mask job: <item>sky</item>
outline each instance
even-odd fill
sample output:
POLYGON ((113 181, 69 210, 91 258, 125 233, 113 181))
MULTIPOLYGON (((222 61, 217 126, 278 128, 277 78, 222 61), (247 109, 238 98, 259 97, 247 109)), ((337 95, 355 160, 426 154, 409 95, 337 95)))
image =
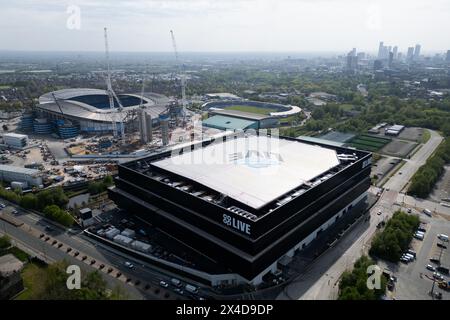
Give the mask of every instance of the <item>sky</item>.
POLYGON ((0 0, 0 50, 51 51, 104 51, 103 27, 108 27, 109 46, 111 51, 144 51, 171 52, 172 48, 170 30, 174 31, 179 52, 246 52, 251 51, 280 52, 319 52, 323 51, 346 52, 356 47, 358 51, 376 52, 380 41, 384 41, 385 45, 398 45, 400 51, 405 52, 408 46, 413 46, 417 43, 422 44, 422 52, 443 52, 450 49, 450 1, 445 0, 232 0, 70 0, 0 0))

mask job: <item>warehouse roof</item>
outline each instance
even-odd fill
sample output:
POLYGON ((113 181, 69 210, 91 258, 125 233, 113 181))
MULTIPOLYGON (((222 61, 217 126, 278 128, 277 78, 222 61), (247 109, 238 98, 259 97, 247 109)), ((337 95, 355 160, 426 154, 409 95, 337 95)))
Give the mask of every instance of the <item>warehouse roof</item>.
POLYGON ((35 169, 25 168, 16 166, 6 165, 0 165, 0 172, 12 172, 21 173, 25 174, 32 175, 40 173, 40 171, 35 169))
POLYGON ((151 163, 157 167, 187 178, 193 180, 249 206, 258 209, 319 175, 340 164, 335 150, 302 142, 263 136, 251 136, 232 139, 228 139, 224 142, 214 143, 202 148, 197 149, 151 163))
POLYGON ((203 126, 215 128, 224 130, 228 129, 235 130, 243 130, 255 125, 255 121, 251 121, 249 120, 231 117, 219 115, 215 115, 203 121, 203 126))

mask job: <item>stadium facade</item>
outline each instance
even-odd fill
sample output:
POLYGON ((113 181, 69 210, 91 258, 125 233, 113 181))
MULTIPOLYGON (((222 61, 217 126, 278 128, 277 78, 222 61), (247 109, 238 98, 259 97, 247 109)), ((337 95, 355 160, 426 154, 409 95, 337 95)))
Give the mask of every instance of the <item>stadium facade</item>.
MULTIPOLYGON (((123 107, 122 111, 119 111, 117 101, 114 101, 115 105, 115 110, 110 110, 108 91, 97 89, 78 88, 76 89, 64 89, 44 94, 39 99, 39 103, 36 107, 36 118, 43 123, 43 118, 49 123, 58 125, 57 132, 63 135, 72 133, 75 126, 79 131, 89 133, 110 132, 113 130, 112 121, 116 121, 118 127, 122 121, 125 126, 135 118, 136 110, 140 107, 141 99, 141 94, 118 94, 118 97, 123 107), (66 125, 71 123, 72 127, 66 125)), ((142 106, 156 123, 160 114, 166 111, 171 101, 167 96, 154 93, 145 93, 142 99, 142 106)), ((28 128, 29 124, 23 120, 24 126, 28 128)), ((43 130, 39 125, 38 129, 43 130)))
MULTIPOLYGON (((295 139, 236 133, 179 147, 120 165, 115 187, 109 189, 110 197, 121 207, 147 221, 175 239, 201 253, 227 269, 228 273, 219 274, 196 272, 191 273, 208 280, 213 285, 228 283, 261 283, 264 275, 277 270, 277 262, 285 256, 292 257, 297 250, 302 250, 324 231, 355 206, 365 201, 370 184, 371 154, 367 152, 295 139)), ((179 266, 185 273, 189 268, 179 266)))

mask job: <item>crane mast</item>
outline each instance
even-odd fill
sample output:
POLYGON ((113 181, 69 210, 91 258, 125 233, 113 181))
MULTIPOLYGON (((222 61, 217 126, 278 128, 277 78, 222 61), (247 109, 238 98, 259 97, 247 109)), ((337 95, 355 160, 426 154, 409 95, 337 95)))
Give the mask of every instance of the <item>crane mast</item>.
POLYGON ((177 65, 180 70, 181 88, 181 97, 182 107, 183 125, 185 125, 186 121, 186 104, 185 83, 185 76, 184 71, 179 61, 179 57, 177 48, 174 34, 172 30, 170 30, 172 41, 176 62, 177 65))
MULTIPOLYGON (((119 111, 122 111, 123 107, 120 101, 114 91, 112 87, 110 66, 109 51, 107 29, 105 26, 104 31, 105 51, 105 55, 107 67, 107 75, 106 79, 107 89, 109 99, 109 103, 112 114, 112 124, 113 134, 116 138, 118 135, 117 125, 116 118, 116 110, 114 103, 114 99, 116 100, 119 106, 119 111)), ((122 117, 119 121, 120 123, 120 138, 123 139, 125 138, 124 127, 122 117)))

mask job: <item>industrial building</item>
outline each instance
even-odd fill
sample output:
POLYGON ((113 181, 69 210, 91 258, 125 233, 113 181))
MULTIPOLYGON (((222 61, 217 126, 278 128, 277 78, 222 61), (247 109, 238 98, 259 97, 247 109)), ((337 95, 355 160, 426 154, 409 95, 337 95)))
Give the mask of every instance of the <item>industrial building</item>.
POLYGON ((404 130, 405 126, 401 125, 394 125, 385 129, 385 135, 396 136, 397 136, 404 130))
POLYGON ((28 137, 27 135, 12 133, 5 133, 3 136, 3 141, 7 146, 20 149, 25 147, 27 145, 28 141, 28 137))
POLYGON ((20 182, 24 187, 33 186, 41 187, 43 182, 41 173, 39 170, 7 165, 0 165, 0 180, 12 183, 13 182, 20 182))
POLYGON ((80 88, 81 89, 64 89, 44 94, 39 99, 39 104, 36 106, 34 115, 28 113, 23 115, 20 127, 24 131, 32 129, 36 133, 49 134, 47 133, 56 132, 63 138, 72 137, 80 132, 89 133, 111 133, 114 129, 114 124, 119 131, 122 124, 126 129, 126 125, 134 121, 139 122, 138 118, 139 110, 143 110, 155 124, 159 121, 159 115, 167 111, 171 101, 168 97, 154 93, 134 94, 118 94, 117 97, 123 108, 119 108, 117 100, 114 100, 115 107, 111 110, 108 91, 104 90, 80 88))
POLYGON ((221 267, 216 270, 201 269, 200 263, 194 267, 179 266, 179 270, 205 280, 212 284, 261 283, 265 274, 276 271, 278 262, 309 245, 314 239, 355 206, 365 202, 370 184, 371 154, 367 152, 297 139, 245 134, 241 132, 178 147, 119 165, 116 186, 108 190, 110 197, 120 207, 153 225, 180 243, 204 255, 221 267))

